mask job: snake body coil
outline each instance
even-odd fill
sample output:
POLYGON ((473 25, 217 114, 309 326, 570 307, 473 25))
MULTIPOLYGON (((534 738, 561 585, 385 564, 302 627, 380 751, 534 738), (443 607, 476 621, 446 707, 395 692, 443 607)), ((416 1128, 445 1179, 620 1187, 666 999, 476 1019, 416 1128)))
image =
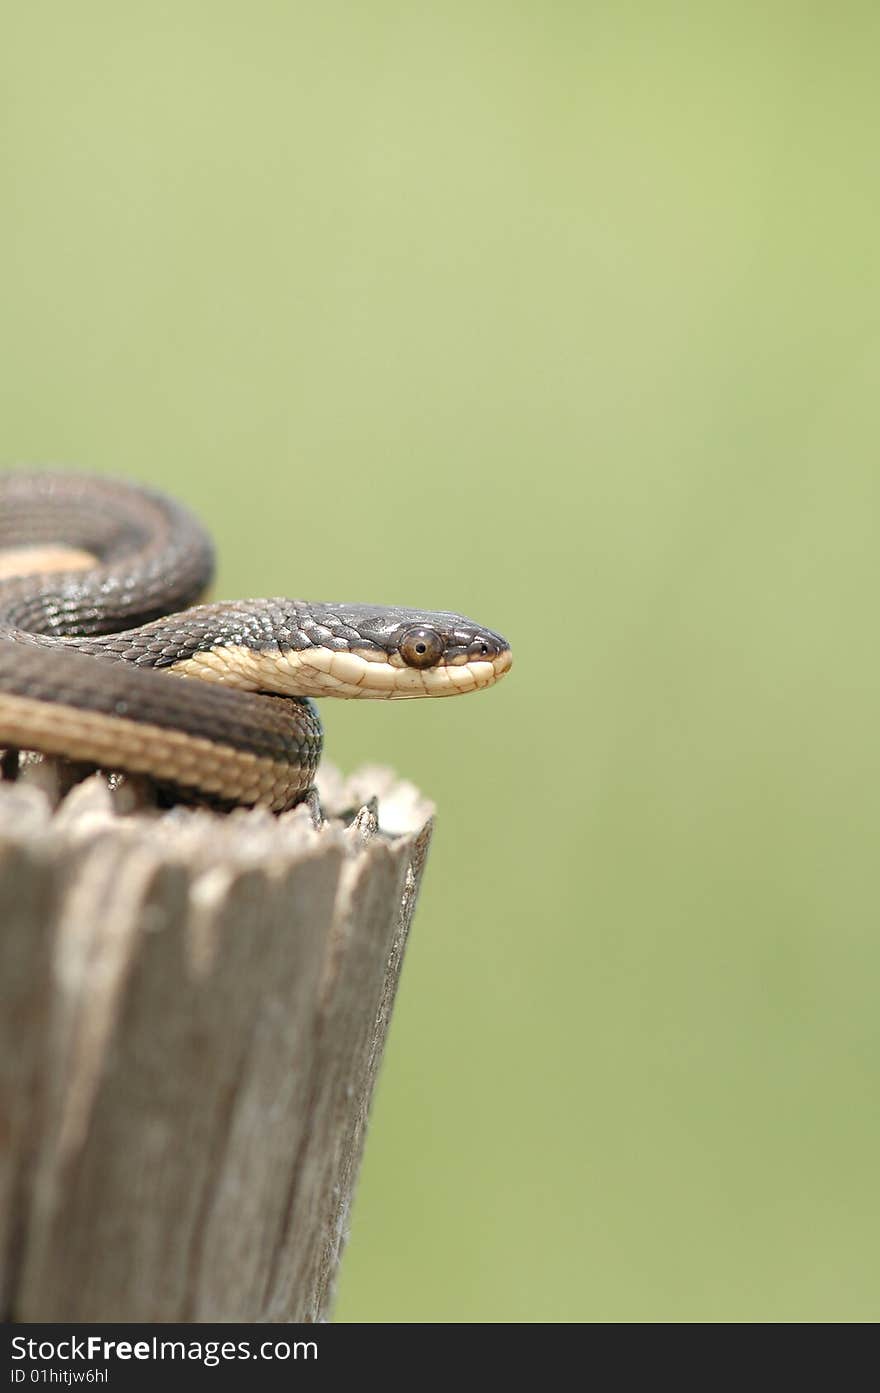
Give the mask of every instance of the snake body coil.
POLYGON ((198 522, 180 506, 158 493, 124 483, 75 474, 43 473, 0 476, 0 746, 36 750, 152 777, 178 791, 228 805, 261 803, 277 811, 293 805, 311 789, 321 749, 321 727, 311 696, 397 698, 455 694, 492 685, 510 667, 510 647, 499 635, 455 614, 359 604, 334 604, 278 599, 193 606, 213 574, 213 547, 198 522))

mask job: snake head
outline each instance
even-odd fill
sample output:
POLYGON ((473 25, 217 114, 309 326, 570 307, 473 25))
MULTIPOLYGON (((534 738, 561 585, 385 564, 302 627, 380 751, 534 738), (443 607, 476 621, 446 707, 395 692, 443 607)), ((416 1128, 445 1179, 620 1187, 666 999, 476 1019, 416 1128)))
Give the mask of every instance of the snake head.
POLYGON ((310 646, 300 653, 301 660, 313 666, 326 661, 328 673, 334 681, 334 694, 351 697, 392 699, 454 695, 491 686, 509 670, 512 660, 510 645, 500 634, 456 613, 349 604, 303 605, 297 615, 297 627, 310 646))

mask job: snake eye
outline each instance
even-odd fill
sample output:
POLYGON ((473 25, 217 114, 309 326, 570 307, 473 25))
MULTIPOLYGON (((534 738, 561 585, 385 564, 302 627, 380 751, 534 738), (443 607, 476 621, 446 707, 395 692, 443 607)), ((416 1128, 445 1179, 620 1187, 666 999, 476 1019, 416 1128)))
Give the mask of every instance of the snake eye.
POLYGON ((407 665, 418 668, 426 668, 434 665, 444 653, 444 642, 435 630, 425 627, 414 627, 403 634, 398 645, 399 651, 407 665))

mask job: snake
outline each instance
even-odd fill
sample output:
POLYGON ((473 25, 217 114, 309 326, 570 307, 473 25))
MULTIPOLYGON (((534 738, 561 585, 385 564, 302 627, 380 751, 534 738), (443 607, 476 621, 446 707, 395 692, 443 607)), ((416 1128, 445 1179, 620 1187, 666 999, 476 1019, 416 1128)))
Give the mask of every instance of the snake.
POLYGON ((190 511, 158 490, 122 479, 57 470, 0 474, 0 748, 59 756, 113 772, 147 776, 171 796, 227 808, 259 805, 281 813, 312 795, 324 736, 313 698, 400 699, 457 695, 490 687, 511 667, 511 647, 501 635, 453 612, 361 603, 312 602, 285 598, 199 603, 214 574, 214 547, 205 529, 190 511))

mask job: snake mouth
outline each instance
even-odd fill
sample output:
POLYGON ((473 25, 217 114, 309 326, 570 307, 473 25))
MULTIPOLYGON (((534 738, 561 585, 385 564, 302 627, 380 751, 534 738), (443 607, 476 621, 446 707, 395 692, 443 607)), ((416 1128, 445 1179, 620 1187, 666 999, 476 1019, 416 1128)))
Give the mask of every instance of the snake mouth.
POLYGON ((165 670, 176 675, 196 677, 241 689, 299 697, 332 696, 345 699, 380 699, 391 700, 458 695, 487 688, 499 681, 511 667, 513 657, 508 647, 487 658, 441 662, 429 668, 406 667, 397 654, 378 654, 375 649, 334 650, 320 646, 282 651, 256 650, 243 646, 225 644, 220 648, 201 652, 165 670))
POLYGON ((351 695, 365 697, 385 697, 392 700, 427 696, 434 697, 458 695, 491 687, 505 675, 512 665, 512 653, 508 647, 489 658, 470 659, 466 661, 441 662, 432 667, 421 669, 398 665, 393 660, 386 664, 366 663, 367 670, 361 681, 360 689, 351 695), (391 685, 387 685, 387 678, 380 678, 378 687, 371 684, 374 671, 389 672, 393 675, 391 685))

